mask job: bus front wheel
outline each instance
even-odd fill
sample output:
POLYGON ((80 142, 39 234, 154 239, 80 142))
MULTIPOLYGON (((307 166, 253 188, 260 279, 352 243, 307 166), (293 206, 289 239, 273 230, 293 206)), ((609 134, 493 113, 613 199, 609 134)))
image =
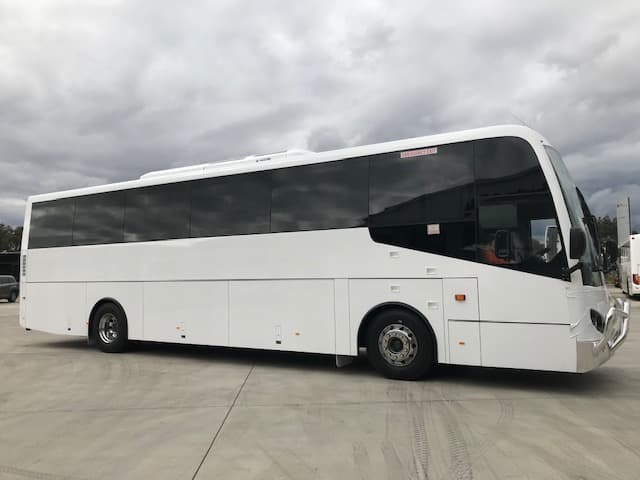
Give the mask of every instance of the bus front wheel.
POLYGON ((424 377, 432 368, 435 362, 434 343, 429 330, 422 319, 411 312, 401 309, 391 309, 379 313, 372 321, 367 330, 367 353, 369 360, 373 367, 388 378, 407 380, 414 380, 424 377))
POLYGON ((111 353, 117 353, 125 350, 127 342, 127 321, 124 313, 120 307, 112 303, 105 303, 98 308, 95 312, 92 323, 92 331, 93 341, 97 344, 98 348, 104 352, 111 353))

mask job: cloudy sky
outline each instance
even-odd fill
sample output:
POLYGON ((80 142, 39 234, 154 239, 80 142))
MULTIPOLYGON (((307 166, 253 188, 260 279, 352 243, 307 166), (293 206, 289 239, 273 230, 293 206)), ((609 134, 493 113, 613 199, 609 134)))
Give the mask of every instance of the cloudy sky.
POLYGON ((631 195, 635 228, 640 225, 640 1, 463 2, 311 1, 170 1, 0 0, 0 223, 21 224, 27 195, 135 178, 150 170, 207 162, 294 147, 322 150, 503 123, 526 123, 546 136, 560 151, 596 214, 615 214, 616 200, 631 195))

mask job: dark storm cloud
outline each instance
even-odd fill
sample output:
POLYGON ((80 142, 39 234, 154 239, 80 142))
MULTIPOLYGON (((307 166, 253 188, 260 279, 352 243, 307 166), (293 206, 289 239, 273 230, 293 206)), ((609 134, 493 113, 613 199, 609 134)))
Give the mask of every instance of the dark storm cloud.
POLYGON ((293 104, 279 107, 269 111, 258 113, 233 123, 222 125, 200 133, 194 140, 201 148, 205 148, 222 156, 237 154, 252 154, 251 150, 243 150, 243 143, 249 138, 253 144, 264 140, 275 142, 272 148, 276 151, 286 149, 287 145, 279 145, 277 140, 279 132, 290 130, 300 123, 307 114, 300 105, 293 104))
POLYGON ((308 147, 313 151, 323 151, 339 149, 347 146, 347 143, 337 129, 329 126, 324 126, 313 129, 309 134, 307 139, 308 147))
POLYGON ((157 1, 91 3, 75 1, 13 2, 0 0, 0 222, 21 223, 25 198, 32 194, 135 178, 146 171, 244 156, 294 147, 322 150, 500 123, 526 123, 544 134, 564 155, 568 165, 597 214, 613 214, 618 198, 631 194, 636 226, 640 228, 640 123, 640 63, 633 61, 640 50, 640 9, 635 2, 443 2, 438 5, 417 2, 393 9, 387 2, 283 2, 193 2, 177 7, 175 2, 157 1))

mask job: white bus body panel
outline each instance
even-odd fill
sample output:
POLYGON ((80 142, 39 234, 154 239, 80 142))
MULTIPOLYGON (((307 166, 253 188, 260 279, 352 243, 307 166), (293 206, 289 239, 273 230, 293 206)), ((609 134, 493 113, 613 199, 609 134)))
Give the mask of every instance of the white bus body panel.
POLYGON ((480 323, 477 321, 468 321, 448 320, 449 349, 449 363, 461 365, 481 365, 481 350, 480 323))
POLYGON ((173 282, 145 282, 143 307, 144 315, 144 339, 148 340, 166 342, 225 346, 229 344, 229 283, 225 281, 203 281, 173 282))
POLYGON ((455 278, 443 280, 444 287, 443 291, 445 314, 447 321, 447 330, 449 353, 449 362, 454 364, 469 365, 481 365, 481 357, 480 320, 479 309, 478 288, 477 279, 473 278, 455 278), (462 299, 456 299, 456 295, 463 295, 462 299))
POLYGON ((334 294, 334 285, 332 280, 274 280, 234 281, 230 282, 230 346, 321 353, 335 353, 334 294))
POLYGON ((351 336, 350 301, 349 283, 348 279, 334 279, 335 331, 335 349, 336 355, 348 356, 351 355, 357 355, 357 345, 352 342, 351 336), (354 344, 356 348, 355 354, 352 348, 354 344))
MULTIPOLYGON (((518 336, 522 323, 564 324, 564 330, 544 330, 544 324, 530 328, 566 334, 572 301, 577 311, 587 299, 575 297, 570 283, 492 266, 373 243, 366 228, 356 229, 192 239, 82 247, 37 249, 28 251, 28 304, 37 305, 40 310, 28 310, 25 327, 56 333, 84 335, 91 308, 102 298, 115 298, 126 311, 131 339, 357 355, 359 325, 368 311, 385 302, 403 303, 417 309, 430 323, 437 340, 439 362, 511 367, 540 364, 540 351, 527 338, 518 336), (490 355, 486 346, 499 344, 514 331, 512 342, 527 359, 515 362, 503 348, 490 355), (467 295, 464 303, 454 302, 456 292, 467 295), (500 328, 484 327, 486 322, 501 323, 500 328), (282 343, 275 343, 278 326, 282 343)), ((567 359, 575 354, 575 338, 562 347, 569 350, 556 359, 548 356, 543 366, 566 371, 567 359)), ((586 289, 601 297, 602 289, 586 289)))
POLYGON ((576 344, 568 325, 536 324, 515 324, 484 322, 480 324, 480 333, 482 340, 482 366, 561 371, 576 371, 576 344))
POLYGON ((30 283, 26 315, 29 328, 59 334, 86 335, 87 331, 85 318, 86 283, 30 283))

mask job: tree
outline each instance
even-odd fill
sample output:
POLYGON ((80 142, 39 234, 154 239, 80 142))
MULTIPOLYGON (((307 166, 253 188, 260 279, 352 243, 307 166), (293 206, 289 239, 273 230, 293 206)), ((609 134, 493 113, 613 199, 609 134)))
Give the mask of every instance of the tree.
POLYGON ((597 217, 595 221, 599 237, 601 242, 603 265, 605 272, 610 272, 615 271, 619 254, 617 242, 617 220, 606 215, 603 217, 597 217))
POLYGON ((9 225, 0 224, 0 252, 16 252, 20 251, 21 245, 22 232, 23 228, 21 227, 14 228, 9 225))
POLYGON ((601 240, 613 240, 617 242, 617 218, 610 218, 607 214, 603 217, 597 217, 596 220, 597 229, 601 240))

